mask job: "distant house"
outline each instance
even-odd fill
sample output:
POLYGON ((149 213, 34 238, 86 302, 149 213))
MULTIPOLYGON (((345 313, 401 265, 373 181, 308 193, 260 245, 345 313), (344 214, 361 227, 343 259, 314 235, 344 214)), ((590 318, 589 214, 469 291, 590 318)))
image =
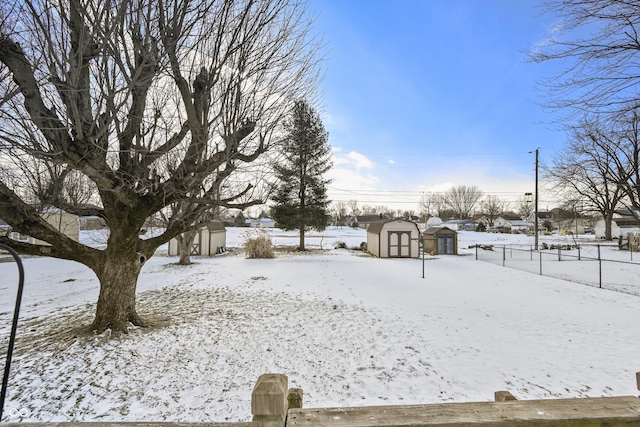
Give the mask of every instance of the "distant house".
MULTIPOLYGON (((41 213, 41 217, 47 221, 51 225, 59 232, 76 241, 79 241, 79 221, 78 216, 56 209, 50 209, 41 213)), ((14 240, 25 243, 39 245, 50 246, 49 243, 18 232, 10 232, 8 237, 14 240)))
POLYGON ((380 258, 418 258, 420 254, 419 246, 420 230, 415 222, 404 220, 383 219, 374 222, 370 224, 367 230, 367 248, 370 253, 380 258))
POLYGON ((249 227, 256 228, 273 228, 277 225, 276 224, 274 220, 268 217, 262 217, 258 219, 247 219, 246 222, 249 227))
POLYGON ((464 230, 471 231, 475 230, 476 224, 473 220, 469 219, 464 219, 462 220, 449 220, 444 222, 443 225, 449 228, 450 230, 459 231, 464 230))
MULTIPOLYGON (((222 252, 226 247, 226 229, 222 221, 213 221, 198 229, 191 248, 190 255, 195 255, 210 256, 222 252)), ((168 252, 168 256, 176 256, 180 255, 180 249, 178 239, 174 238, 169 241, 168 252)))
POLYGON ((361 216, 352 216, 347 218, 346 225, 351 227, 355 227, 364 229, 368 229, 371 224, 382 219, 380 215, 363 215, 361 216))
POLYGON ((515 216, 501 216, 497 218, 496 218, 494 222, 494 227, 503 227, 508 223, 514 221, 522 221, 522 218, 515 216))
POLYGON ((97 216, 83 216, 79 218, 79 226, 81 230, 95 230, 105 228, 106 226, 105 220, 97 216))
POLYGON ((518 219, 516 220, 508 220, 504 222, 503 226, 505 232, 513 232, 515 231, 525 233, 529 232, 534 230, 535 224, 531 222, 524 220, 518 219))
POLYGON ((580 217, 576 217, 572 219, 565 219, 559 222, 558 226, 562 233, 571 234, 585 234, 585 219, 580 217))
POLYGON ((422 236, 424 239, 424 251, 433 255, 457 255, 458 251, 457 232, 447 227, 434 227, 424 231, 422 236))
MULTIPOLYGON (((550 223, 553 229, 558 229, 558 222, 556 217, 556 213, 550 211, 548 212, 538 212, 538 227, 541 231, 544 227, 543 223, 550 223)), ((536 219, 535 211, 525 218, 525 220, 534 223, 534 229, 535 227, 535 217, 536 219)), ((552 231, 551 229, 547 231, 552 231)))
MULTIPOLYGON (((619 210, 614 213, 611 228, 611 235, 613 238, 621 236, 625 236, 629 233, 637 234, 640 230, 640 226, 637 220, 630 210, 619 210)), ((605 222, 604 218, 600 218, 595 222, 594 231, 596 239, 605 239, 605 222)))

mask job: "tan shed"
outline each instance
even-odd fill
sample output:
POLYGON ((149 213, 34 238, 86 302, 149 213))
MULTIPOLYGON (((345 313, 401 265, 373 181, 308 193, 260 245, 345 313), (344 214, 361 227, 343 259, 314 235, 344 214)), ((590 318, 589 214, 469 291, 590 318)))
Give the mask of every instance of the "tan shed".
MULTIPOLYGON (((58 231, 75 241, 79 241, 79 231, 80 229, 78 216, 56 209, 51 209, 43 212, 40 216, 44 219, 58 231)), ((48 242, 43 241, 30 236, 15 232, 11 232, 9 236, 11 239, 30 244, 36 245, 51 246, 48 242)))
MULTIPOLYGON (((224 251, 226 247, 226 229, 222 221, 213 221, 200 228, 197 232, 192 246, 190 255, 199 255, 210 256, 224 251)), ((180 255, 178 242, 175 238, 170 240, 168 250, 168 256, 175 256, 180 255)))
POLYGON ((434 255, 444 255, 446 254, 457 255, 457 232, 446 227, 434 227, 426 230, 423 234, 425 248, 425 252, 434 255))
POLYGON ((371 223, 367 230, 367 246, 370 253, 380 258, 418 258, 420 254, 419 245, 420 232, 416 223, 405 220, 399 220, 383 219, 371 223))

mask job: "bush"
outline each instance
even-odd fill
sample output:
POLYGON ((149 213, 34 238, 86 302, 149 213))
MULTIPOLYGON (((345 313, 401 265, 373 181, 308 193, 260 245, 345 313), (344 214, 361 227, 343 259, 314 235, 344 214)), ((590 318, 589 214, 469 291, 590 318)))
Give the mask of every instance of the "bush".
POLYGON ((249 258, 274 258, 274 254, 270 237, 267 233, 262 232, 258 230, 252 230, 242 234, 245 239, 244 248, 248 259, 249 258))
POLYGON ((345 242, 341 241, 338 241, 334 243, 335 250, 336 249, 345 249, 347 248, 347 244, 345 242))

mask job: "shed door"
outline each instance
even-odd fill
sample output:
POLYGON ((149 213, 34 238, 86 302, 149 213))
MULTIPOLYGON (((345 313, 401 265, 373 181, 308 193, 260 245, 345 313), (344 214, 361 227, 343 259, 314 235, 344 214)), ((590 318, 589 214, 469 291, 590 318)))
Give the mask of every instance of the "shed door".
POLYGON ((451 255, 455 254, 454 241, 454 235, 450 234, 446 234, 444 235, 440 235, 437 237, 438 247, 438 254, 451 254, 451 255))
POLYGON ((201 232, 199 231, 195 234, 193 244, 191 250, 191 254, 189 255, 201 255, 201 232))
POLYGON ((406 231, 388 231, 389 251, 389 257, 411 257, 411 247, 410 232, 406 231))

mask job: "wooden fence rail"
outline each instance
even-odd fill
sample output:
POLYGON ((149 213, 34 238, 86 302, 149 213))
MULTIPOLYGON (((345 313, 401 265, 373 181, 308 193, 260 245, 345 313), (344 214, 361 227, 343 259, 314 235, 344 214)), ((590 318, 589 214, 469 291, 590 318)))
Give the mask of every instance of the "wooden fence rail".
MULTIPOLYGON (((640 426, 640 398, 635 396, 534 400, 517 400, 509 391, 496 391, 494 397, 496 402, 457 403, 387 406, 330 408, 303 408, 303 390, 296 388, 288 389, 288 378, 281 374, 266 374, 259 377, 252 393, 251 408, 253 419, 251 423, 184 423, 162 422, 75 422, 53 423, 27 423, 1 424, 7 427, 230 427, 415 427, 423 426, 458 427, 544 426, 591 427, 640 426)), ((637 387, 640 391, 640 371, 636 375, 637 387)))

